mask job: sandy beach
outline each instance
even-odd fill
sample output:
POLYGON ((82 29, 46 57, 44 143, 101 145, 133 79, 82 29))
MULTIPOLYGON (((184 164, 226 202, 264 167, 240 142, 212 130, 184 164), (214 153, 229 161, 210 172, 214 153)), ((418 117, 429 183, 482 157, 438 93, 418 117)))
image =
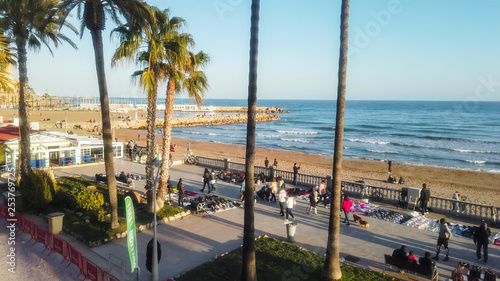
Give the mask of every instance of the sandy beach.
MULTIPOLYGON (((405 185, 391 184, 386 182, 388 175, 388 164, 384 161, 376 161, 345 159, 343 163, 342 180, 353 181, 362 179, 368 184, 393 188, 400 188, 404 186, 421 187, 424 182, 430 187, 432 195, 448 198, 456 191, 468 197, 471 202, 497 206, 500 198, 500 174, 481 172, 476 171, 404 164, 395 162, 392 163, 392 174, 398 178, 402 175, 406 181, 405 185)), ((292 171, 293 163, 301 163, 300 173, 324 176, 332 173, 333 156, 326 156, 257 148, 256 155, 256 165, 264 166, 265 156, 272 163, 275 157, 278 161, 278 169, 292 171)), ((221 159, 227 158, 235 162, 244 163, 245 151, 244 146, 181 139, 174 136, 171 141, 179 146, 173 156, 175 160, 180 160, 185 156, 188 140, 192 152, 197 155, 221 159)), ((56 129, 55 124, 56 120, 65 120, 65 111, 31 111, 31 122, 40 122, 40 129, 65 131, 65 127, 56 129), (52 119, 49 121, 39 121, 48 118, 52 119)), ((74 124, 84 123, 91 119, 96 120, 96 124, 100 125, 100 111, 68 111, 67 115, 69 127, 74 124)), ((140 134, 142 139, 137 144, 145 146, 146 130, 119 129, 115 131, 118 141, 137 140, 140 134)), ((0 115, 4 115, 4 120, 10 119, 18 112, 14 110, 1 110, 0 115)), ((73 130, 75 134, 98 137, 98 133, 85 130, 73 130)), ((135 116, 135 112, 112 114, 116 121, 128 116, 135 116)), ((137 112, 139 117, 146 116, 146 112, 137 112)), ((161 143, 161 138, 157 138, 156 142, 161 143)))

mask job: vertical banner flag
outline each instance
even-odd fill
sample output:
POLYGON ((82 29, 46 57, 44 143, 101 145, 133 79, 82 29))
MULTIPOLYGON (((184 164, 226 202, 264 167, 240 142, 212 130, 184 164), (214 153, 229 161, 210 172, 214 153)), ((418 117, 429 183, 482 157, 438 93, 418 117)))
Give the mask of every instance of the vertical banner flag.
POLYGON ((130 261, 131 267, 131 273, 137 268, 138 262, 137 243, 136 238, 135 219, 134 208, 132 200, 128 195, 125 199, 126 220, 127 222, 127 243, 130 261))

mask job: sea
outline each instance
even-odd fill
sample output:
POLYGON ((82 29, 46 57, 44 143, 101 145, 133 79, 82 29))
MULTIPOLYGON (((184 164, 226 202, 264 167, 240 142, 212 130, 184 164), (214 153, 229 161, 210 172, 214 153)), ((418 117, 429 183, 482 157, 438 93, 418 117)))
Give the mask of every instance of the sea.
MULTIPOLYGON (((500 173, 500 102, 444 101, 360 101, 348 100, 345 106, 345 126, 343 144, 343 156, 347 158, 377 160, 431 166, 446 167, 500 173)), ((257 107, 279 107, 291 112, 279 114, 281 121, 259 122, 256 127, 256 146, 271 149, 333 156, 335 126, 336 100, 258 100, 257 107)), ((171 136, 210 142, 245 145, 246 139, 246 124, 228 124, 226 125, 174 128, 171 136)), ((247 100, 227 99, 206 99, 203 106, 247 106, 247 100)), ((173 116, 188 116, 200 113, 177 113, 173 116)), ((176 104, 182 104, 183 100, 177 99, 176 104)))

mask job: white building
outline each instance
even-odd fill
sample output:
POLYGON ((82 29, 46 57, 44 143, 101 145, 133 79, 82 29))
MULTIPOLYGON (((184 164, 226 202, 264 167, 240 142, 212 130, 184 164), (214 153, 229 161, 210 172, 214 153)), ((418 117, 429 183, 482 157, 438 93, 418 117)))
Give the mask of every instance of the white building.
MULTIPOLYGON (((31 165, 33 168, 75 165, 100 161, 103 160, 103 141, 99 139, 67 134, 58 132, 40 131, 32 130, 30 136, 31 148, 32 152, 31 157, 31 165)), ((1 150, 4 160, 3 166, 11 167, 15 167, 19 151, 19 127, 12 125, 0 127, 0 140, 1 150)), ((113 153, 115 158, 123 158, 123 143, 117 142, 113 142, 113 153)))

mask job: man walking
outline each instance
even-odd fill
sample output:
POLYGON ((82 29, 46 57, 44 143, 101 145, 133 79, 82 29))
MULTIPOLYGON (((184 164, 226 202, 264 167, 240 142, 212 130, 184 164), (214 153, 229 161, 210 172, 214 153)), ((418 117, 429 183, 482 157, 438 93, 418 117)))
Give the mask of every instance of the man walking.
POLYGON ((428 202, 430 199, 430 190, 428 189, 426 184, 424 182, 421 192, 420 197, 421 205, 421 209, 422 215, 424 215, 429 212, 428 211, 427 208, 428 202))
POLYGON ((449 252, 448 243, 451 236, 451 232, 447 225, 447 224, 444 218, 443 217, 440 221, 440 229, 438 238, 437 243, 437 249, 436 256, 431 259, 438 260, 439 260, 439 255, 441 246, 445 246, 444 247, 446 251, 446 255, 443 261, 448 261, 449 259, 449 252))
POLYGON ((391 174, 392 172, 392 161, 390 160, 388 160, 388 173, 391 174))
POLYGON ((477 255, 478 260, 481 260, 481 247, 483 248, 484 256, 483 262, 486 264, 488 259, 488 252, 489 236, 491 235, 491 231, 488 227, 486 222, 482 222, 480 226, 475 232, 473 236, 473 239, 474 243, 477 247, 476 255, 477 255))
POLYGON ((321 184, 319 186, 319 200, 323 200, 324 207, 326 207, 327 203, 326 198, 326 193, 327 193, 325 180, 322 180, 321 184))
POLYGON ((297 163, 294 163, 293 170, 293 181, 294 185, 298 185, 297 184, 298 173, 300 169, 300 163, 298 166, 297 163))

